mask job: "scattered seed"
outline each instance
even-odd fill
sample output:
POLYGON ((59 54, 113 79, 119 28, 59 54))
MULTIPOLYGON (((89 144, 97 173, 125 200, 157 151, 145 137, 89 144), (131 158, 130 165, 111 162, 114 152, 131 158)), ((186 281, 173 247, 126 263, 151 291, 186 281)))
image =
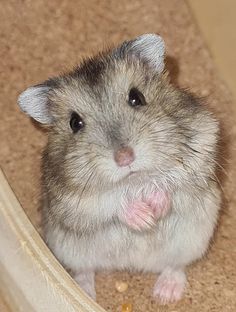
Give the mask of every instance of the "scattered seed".
POLYGON ((132 312, 132 304, 130 303, 126 303, 122 305, 122 312, 132 312))
POLYGON ((125 292, 127 290, 128 286, 128 284, 122 281, 116 281, 115 286, 117 291, 123 293, 121 292, 125 292))

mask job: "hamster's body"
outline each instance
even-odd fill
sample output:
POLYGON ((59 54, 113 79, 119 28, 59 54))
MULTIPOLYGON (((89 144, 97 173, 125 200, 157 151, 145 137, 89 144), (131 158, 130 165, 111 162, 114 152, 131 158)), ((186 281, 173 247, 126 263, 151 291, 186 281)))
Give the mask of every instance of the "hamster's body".
POLYGON ((202 257, 207 248, 215 226, 220 205, 220 194, 215 179, 215 173, 218 135, 218 124, 214 117, 204 108, 194 96, 170 85, 167 76, 161 74, 163 67, 163 43, 159 37, 154 35, 145 35, 126 43, 114 51, 89 60, 69 74, 48 81, 43 84, 26 90, 20 98, 20 104, 23 110, 41 122, 50 124, 49 139, 43 158, 43 192, 44 202, 43 217, 46 242, 55 255, 64 266, 72 271, 76 281, 95 299, 94 272, 102 270, 133 270, 161 273, 154 288, 154 295, 164 302, 177 300, 181 297, 186 281, 184 270, 189 263, 202 257))
MULTIPOLYGON (((199 210, 199 197, 185 199, 189 195, 180 191, 172 197, 173 200, 172 205, 178 210, 170 214, 164 219, 159 222, 157 227, 151 231, 147 231, 141 234, 137 232, 130 230, 125 226, 118 222, 112 221, 110 223, 99 226, 92 231, 81 230, 73 231, 63 225, 49 226, 46 230, 46 239, 49 246, 62 263, 75 271, 87 271, 112 270, 116 269, 121 270, 136 270, 143 271, 160 272, 167 267, 183 267, 189 263, 201 257, 205 252, 216 221, 218 209, 216 208, 219 200, 217 194, 218 190, 212 189, 216 195, 206 191, 201 205, 205 204, 211 210, 204 216, 199 210), (189 209, 188 214, 183 213, 183 209, 189 209)), ((95 196, 90 199, 84 199, 81 203, 82 207, 97 209, 97 205, 90 204, 96 201, 106 209, 117 210, 114 203, 118 203, 122 200, 115 190, 109 194, 105 195, 102 200, 95 196)), ((79 198, 72 198, 67 200, 66 205, 76 208, 75 203, 79 198)), ((134 194, 140 189, 133 188, 134 194)), ((75 227, 78 227, 78 222, 75 220, 75 227)))

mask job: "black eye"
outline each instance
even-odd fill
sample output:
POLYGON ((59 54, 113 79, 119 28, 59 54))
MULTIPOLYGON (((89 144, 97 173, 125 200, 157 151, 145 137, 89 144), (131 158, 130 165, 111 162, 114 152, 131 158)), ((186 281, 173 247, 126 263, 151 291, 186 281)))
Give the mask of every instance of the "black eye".
POLYGON ((128 101, 129 105, 133 107, 146 105, 145 97, 144 96, 138 89, 134 88, 132 88, 129 93, 129 99, 128 101))
POLYGON ((78 131, 84 127, 84 123, 81 117, 75 112, 74 111, 71 115, 70 124, 70 126, 73 131, 73 133, 77 133, 78 131))

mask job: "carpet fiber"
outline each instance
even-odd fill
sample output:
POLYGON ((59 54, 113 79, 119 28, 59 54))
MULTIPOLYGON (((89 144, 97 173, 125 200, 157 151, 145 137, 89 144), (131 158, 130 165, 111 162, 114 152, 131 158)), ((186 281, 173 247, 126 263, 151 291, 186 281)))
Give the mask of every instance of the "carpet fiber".
POLYGON ((106 44, 114 44, 143 33, 153 32, 160 33, 166 41, 169 68, 173 82, 183 87, 188 87, 198 94, 207 98, 207 103, 221 120, 223 131, 224 154, 228 160, 226 164, 227 177, 223 175, 222 182, 225 198, 218 230, 209 253, 204 259, 193 265, 188 270, 189 284, 184 299, 177 304, 161 307, 151 298, 151 291, 156 277, 152 275, 141 275, 124 273, 106 274, 98 274, 97 281, 98 302, 109 311, 121 311, 121 303, 132 302, 134 312, 153 311, 191 311, 236 311, 236 298, 235 294, 236 282, 236 212, 234 212, 236 199, 235 187, 236 183, 236 149, 234 141, 236 129, 235 121, 236 115, 236 108, 230 93, 216 71, 200 33, 194 22, 189 9, 184 0, 142 0, 126 1, 68 0, 58 1, 2 0, 0 4, 1 19, 0 26, 0 92, 1 118, 0 159, 1 165, 21 203, 35 226, 40 229, 39 193, 40 163, 40 154, 46 141, 46 133, 20 112, 16 104, 17 95, 26 87, 44 80, 50 76, 58 74, 79 62, 81 58, 99 50, 106 44), (114 285, 116 280, 125 280, 130 286, 124 294, 117 293, 114 285))

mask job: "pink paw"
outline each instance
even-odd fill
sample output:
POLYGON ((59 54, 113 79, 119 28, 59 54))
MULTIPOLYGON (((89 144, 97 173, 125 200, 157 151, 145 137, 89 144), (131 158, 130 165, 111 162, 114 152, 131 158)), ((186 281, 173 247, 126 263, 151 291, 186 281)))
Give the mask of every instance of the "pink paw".
POLYGON ((173 271, 170 269, 163 271, 163 272, 159 277, 154 287, 153 296, 159 300, 161 304, 163 304, 172 303, 177 301, 180 300, 183 294, 186 282, 186 278, 185 274, 182 270, 178 271, 173 271))
POLYGON ((129 204, 124 211, 123 220, 127 225, 137 230, 146 229, 148 229, 152 227, 155 223, 155 217, 153 211, 148 204, 139 200, 138 200, 129 204))
POLYGON ((127 225, 137 230, 148 229, 152 227, 156 224, 156 220, 166 215, 168 211, 170 206, 170 202, 169 197, 166 192, 160 190, 152 193, 148 194, 143 193, 140 199, 130 202, 125 208, 123 212, 122 219, 127 225))
POLYGON ((170 202, 169 197, 166 192, 160 190, 152 193, 146 197, 144 201, 150 206, 153 211, 155 218, 157 219, 161 217, 164 217, 168 212, 170 206, 170 202))

